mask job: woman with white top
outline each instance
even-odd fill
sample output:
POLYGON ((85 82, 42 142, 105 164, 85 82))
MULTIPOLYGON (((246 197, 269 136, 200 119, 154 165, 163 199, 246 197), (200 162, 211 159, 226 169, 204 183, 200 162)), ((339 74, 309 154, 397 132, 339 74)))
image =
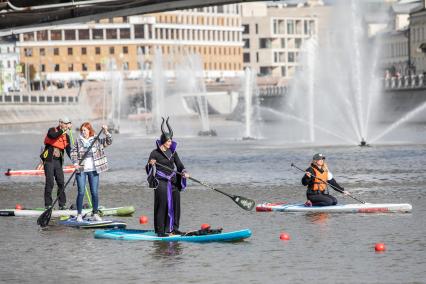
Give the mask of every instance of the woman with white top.
POLYGON ((88 178, 91 195, 93 207, 93 220, 100 221, 102 220, 99 214, 98 208, 99 200, 98 194, 99 180, 99 174, 104 171, 108 170, 108 166, 107 159, 104 152, 104 148, 112 144, 112 137, 108 130, 107 126, 101 126, 105 136, 104 138, 100 138, 95 142, 89 151, 89 148, 96 136, 96 134, 92 126, 89 122, 84 122, 80 128, 80 135, 71 151, 71 159, 77 171, 76 176, 78 189, 77 202, 77 209, 78 213, 77 218, 77 222, 82 222, 82 210, 86 184, 86 180, 88 178), (87 150, 89 152, 83 162, 79 162, 87 150))

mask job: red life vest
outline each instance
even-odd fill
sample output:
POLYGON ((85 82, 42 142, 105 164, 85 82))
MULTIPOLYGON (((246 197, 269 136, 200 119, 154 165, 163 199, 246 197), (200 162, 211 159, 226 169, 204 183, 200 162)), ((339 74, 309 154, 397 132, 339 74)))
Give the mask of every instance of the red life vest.
POLYGON ((67 147, 68 143, 68 141, 65 133, 64 133, 58 137, 59 138, 53 139, 51 138, 46 135, 46 136, 44 140, 44 144, 53 146, 54 147, 63 150, 67 147))
POLYGON ((312 167, 315 177, 313 183, 312 190, 314 191, 318 191, 324 192, 327 188, 327 184, 325 183, 328 179, 328 172, 329 171, 325 170, 322 172, 317 169, 314 167, 312 167))

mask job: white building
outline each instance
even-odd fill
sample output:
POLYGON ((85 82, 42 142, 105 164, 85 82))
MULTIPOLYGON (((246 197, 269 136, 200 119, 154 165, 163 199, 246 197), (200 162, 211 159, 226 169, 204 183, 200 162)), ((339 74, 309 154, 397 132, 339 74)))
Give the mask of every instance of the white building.
POLYGON ((285 78, 292 78, 298 64, 298 58, 302 48, 303 43, 312 36, 317 36, 320 43, 326 33, 326 28, 328 16, 331 10, 329 6, 325 6, 321 1, 306 1, 306 3, 300 3, 296 5, 289 5, 281 3, 269 3, 265 2, 249 3, 242 4, 241 10, 243 26, 243 39, 244 43, 243 52, 243 59, 244 67, 249 67, 253 70, 260 76, 267 76, 285 78))
POLYGON ((8 92, 13 90, 17 90, 19 87, 19 80, 16 74, 17 69, 19 69, 18 62, 19 64, 19 53, 16 47, 15 42, 4 41, 0 41, 0 93, 4 92, 8 92))

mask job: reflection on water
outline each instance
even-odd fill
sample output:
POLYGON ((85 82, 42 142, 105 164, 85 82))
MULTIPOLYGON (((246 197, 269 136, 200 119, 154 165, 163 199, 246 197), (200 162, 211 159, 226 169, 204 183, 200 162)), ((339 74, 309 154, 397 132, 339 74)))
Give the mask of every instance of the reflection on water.
POLYGON ((329 213, 309 213, 305 214, 306 219, 312 223, 320 225, 326 225, 329 218, 329 213))
POLYGON ((178 256, 182 254, 183 252, 183 248, 182 243, 176 242, 163 242, 157 241, 159 242, 153 242, 154 253, 153 253, 152 257, 155 258, 161 258, 159 259, 170 257, 178 256))

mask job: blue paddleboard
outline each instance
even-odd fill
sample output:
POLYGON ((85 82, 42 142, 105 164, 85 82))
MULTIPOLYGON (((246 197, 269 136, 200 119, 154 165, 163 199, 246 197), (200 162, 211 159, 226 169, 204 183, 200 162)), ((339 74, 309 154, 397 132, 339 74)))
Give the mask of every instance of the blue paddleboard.
POLYGON ((202 235, 173 235, 165 237, 158 237, 153 230, 146 230, 124 229, 116 229, 112 230, 96 230, 93 237, 100 239, 128 240, 139 241, 153 241, 176 242, 224 242, 239 241, 250 237, 252 233, 251 230, 247 229, 236 231, 222 233, 202 235))

